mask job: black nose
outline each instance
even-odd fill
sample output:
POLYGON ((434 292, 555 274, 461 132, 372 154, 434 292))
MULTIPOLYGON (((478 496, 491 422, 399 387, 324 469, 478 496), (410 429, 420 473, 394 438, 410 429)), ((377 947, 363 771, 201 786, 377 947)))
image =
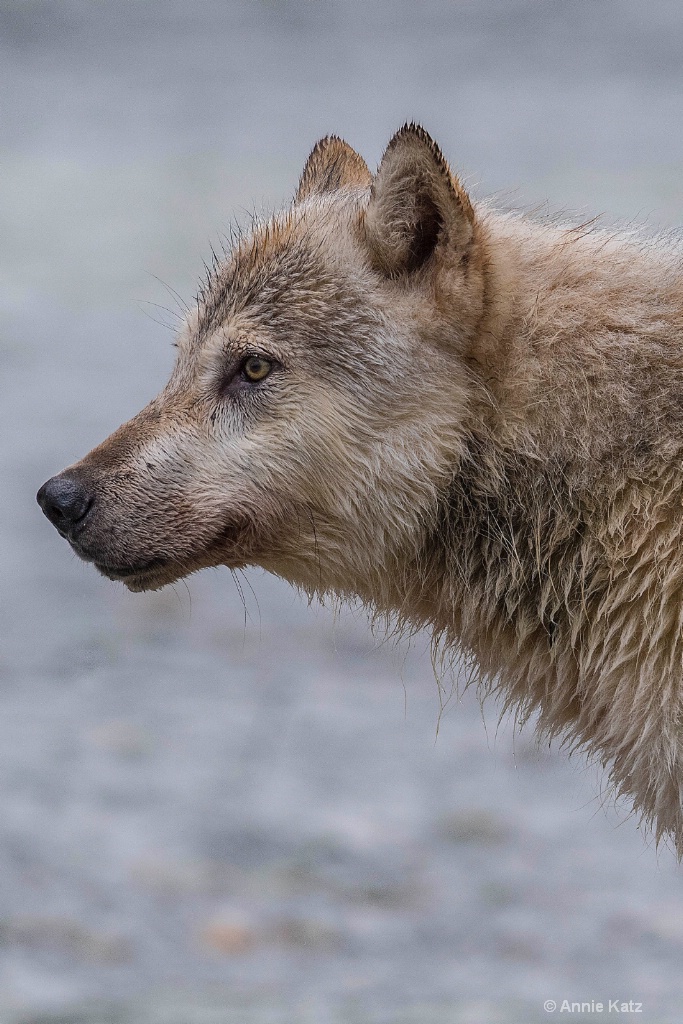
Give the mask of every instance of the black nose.
POLYGON ((45 515, 61 533, 69 533, 86 515, 92 504, 92 498, 82 481, 75 477, 64 474, 59 474, 46 482, 37 493, 37 500, 45 515))

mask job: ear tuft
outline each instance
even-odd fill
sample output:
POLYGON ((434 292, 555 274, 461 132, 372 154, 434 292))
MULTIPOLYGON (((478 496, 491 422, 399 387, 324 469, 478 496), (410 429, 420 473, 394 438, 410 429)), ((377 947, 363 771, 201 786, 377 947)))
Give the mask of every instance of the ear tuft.
POLYGON ((415 271, 424 265, 441 244, 462 252, 472 239, 474 231, 474 212, 467 193, 451 171, 438 146, 421 126, 411 123, 403 126, 390 140, 373 183, 365 220, 366 234, 373 262, 389 276, 415 271))
POLYGON ((295 202, 300 202, 314 194, 322 194, 334 191, 344 187, 367 187, 371 184, 372 178, 368 168, 362 157, 342 139, 332 135, 319 140, 314 147, 305 164, 295 197, 295 202))

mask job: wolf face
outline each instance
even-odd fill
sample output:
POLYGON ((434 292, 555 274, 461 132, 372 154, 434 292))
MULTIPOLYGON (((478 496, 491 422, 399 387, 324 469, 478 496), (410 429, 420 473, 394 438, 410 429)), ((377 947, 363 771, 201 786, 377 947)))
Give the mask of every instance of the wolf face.
POLYGON ((336 137, 321 140, 308 158, 291 208, 252 229, 213 271, 179 337, 177 363, 166 387, 147 407, 76 464, 45 483, 37 497, 45 513, 80 556, 133 590, 155 589, 206 566, 257 564, 310 590, 367 594, 394 586, 407 562, 416 557, 434 517, 439 495, 457 467, 471 389, 467 353, 484 315, 484 251, 472 206, 435 144, 421 128, 407 125, 391 140, 374 179, 359 155, 336 137))

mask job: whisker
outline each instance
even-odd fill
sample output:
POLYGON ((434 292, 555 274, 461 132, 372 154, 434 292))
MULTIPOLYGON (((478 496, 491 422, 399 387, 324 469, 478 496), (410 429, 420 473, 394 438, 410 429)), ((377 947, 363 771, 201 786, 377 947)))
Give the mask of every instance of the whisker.
POLYGON ((258 611, 259 621, 258 619, 259 641, 261 641, 262 637, 261 627, 262 623, 260 605, 255 591, 250 581, 246 572, 240 568, 237 571, 244 582, 249 588, 253 596, 258 611))
POLYGON ((169 293, 176 302, 184 318, 185 315, 190 312, 190 307, 176 290, 166 282, 151 272, 150 276, 160 283, 169 293))
MULTIPOLYGON (((165 329, 171 331, 174 335, 176 332, 176 327, 169 324, 155 317, 147 310, 142 307, 145 300, 139 300, 138 305, 142 313, 154 322, 165 329)), ((152 305, 157 305, 153 303, 149 303, 152 305)))
POLYGON ((246 641, 246 636, 248 620, 249 619, 248 610, 243 589, 238 578, 235 570, 231 569, 230 571, 243 605, 244 615, 244 636, 246 641))

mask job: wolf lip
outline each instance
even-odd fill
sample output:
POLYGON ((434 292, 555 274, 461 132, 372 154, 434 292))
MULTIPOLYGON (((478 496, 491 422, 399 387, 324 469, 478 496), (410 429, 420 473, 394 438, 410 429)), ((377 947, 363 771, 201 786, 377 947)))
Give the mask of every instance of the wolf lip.
POLYGON ((161 568, 167 564, 167 559, 155 558, 146 562, 137 564, 127 565, 112 565, 97 561, 93 562, 95 566, 100 573, 114 580, 124 580, 127 578, 145 575, 153 571, 161 568))

